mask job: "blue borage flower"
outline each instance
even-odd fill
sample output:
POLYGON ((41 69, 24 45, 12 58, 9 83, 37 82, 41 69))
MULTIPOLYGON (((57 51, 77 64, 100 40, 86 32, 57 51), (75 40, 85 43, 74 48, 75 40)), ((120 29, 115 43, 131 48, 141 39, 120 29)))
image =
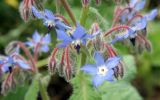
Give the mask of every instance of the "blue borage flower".
POLYGON ((141 18, 139 21, 137 21, 131 25, 133 26, 129 28, 131 29, 125 30, 127 31, 122 32, 115 36, 115 38, 113 39, 111 43, 115 43, 115 42, 130 38, 131 40, 131 38, 135 38, 136 34, 137 36, 137 31, 145 29, 147 25, 147 21, 146 17, 141 18))
POLYGON ((10 72, 11 73, 13 68, 16 67, 16 66, 26 70, 31 69, 30 65, 27 63, 28 62, 23 59, 18 58, 14 57, 15 55, 11 56, 1 56, 0 59, 0 68, 3 73, 10 72))
MULTIPOLYGON (((129 4, 129 9, 123 13, 121 17, 120 16, 122 23, 124 23, 128 20, 129 20, 134 17, 136 13, 140 11, 140 10, 144 8, 145 4, 145 1, 131 0, 129 4)), ((124 7, 124 9, 125 9, 125 8, 124 7)))
POLYGON ((49 51, 49 46, 47 45, 49 45, 51 41, 51 37, 49 33, 44 36, 42 36, 37 32, 39 31, 35 31, 32 36, 32 40, 31 38, 30 40, 26 42, 26 46, 27 45, 31 47, 34 47, 34 51, 36 47, 39 43, 40 44, 40 48, 39 52, 45 52, 45 53, 49 51))
POLYGON ((87 64, 83 66, 82 66, 81 70, 93 76, 93 84, 96 88, 97 87, 100 85, 106 80, 111 81, 109 82, 113 81, 113 77, 114 73, 113 68, 115 68, 119 63, 121 58, 117 56, 109 58, 105 61, 101 53, 97 52, 96 51, 94 57, 96 64, 87 64))
POLYGON ((60 30, 64 30, 63 31, 67 29, 68 29, 72 28, 66 25, 59 19, 55 16, 54 15, 50 10, 46 9, 43 11, 38 11, 33 5, 32 7, 32 11, 34 15, 35 16, 39 19, 43 19, 43 24, 50 29, 54 27, 55 28, 60 30))
POLYGON ((91 39, 92 37, 92 35, 88 34, 86 34, 86 30, 79 24, 77 22, 77 26, 74 32, 73 33, 68 35, 67 33, 63 31, 58 29, 56 30, 57 32, 57 38, 60 40, 62 40, 62 43, 58 45, 58 48, 64 48, 68 46, 69 44, 73 44, 75 48, 79 52, 81 42, 83 45, 86 45, 86 41, 87 39, 91 39))

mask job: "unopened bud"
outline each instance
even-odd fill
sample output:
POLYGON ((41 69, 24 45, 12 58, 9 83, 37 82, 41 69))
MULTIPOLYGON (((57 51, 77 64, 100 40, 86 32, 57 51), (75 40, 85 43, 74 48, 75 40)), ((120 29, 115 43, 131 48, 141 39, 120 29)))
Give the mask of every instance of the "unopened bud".
POLYGON ((89 0, 82 0, 82 4, 84 7, 89 5, 89 0))

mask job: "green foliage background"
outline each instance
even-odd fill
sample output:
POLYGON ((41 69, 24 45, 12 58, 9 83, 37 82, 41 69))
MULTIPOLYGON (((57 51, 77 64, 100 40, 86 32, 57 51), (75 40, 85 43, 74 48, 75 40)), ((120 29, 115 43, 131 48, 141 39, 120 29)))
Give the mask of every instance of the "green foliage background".
MULTIPOLYGON (((133 56, 127 55, 126 49, 123 45, 118 45, 120 55, 122 55, 126 65, 124 79, 115 83, 111 83, 105 82, 99 89, 95 89, 91 88, 92 86, 91 82, 88 75, 83 74, 81 75, 87 76, 82 79, 78 79, 81 77, 78 75, 73 79, 71 83, 73 84, 75 90, 70 98, 72 100, 129 100, 141 100, 142 98, 152 100, 159 100, 160 98, 159 94, 160 94, 160 51, 160 28, 159 30, 160 25, 159 18, 154 21, 149 23, 148 28, 148 37, 151 41, 153 49, 151 53, 144 52, 142 55, 133 56), (80 87, 83 85, 83 88, 80 87)), ((25 23, 22 20, 18 11, 18 5, 20 2, 20 0, 10 0, 14 2, 10 3, 9 4, 8 0, 1 0, 0 3, 0 54, 4 54, 4 48, 10 41, 15 40, 19 40, 26 41, 26 37, 30 37, 36 28, 40 33, 46 32, 46 30, 43 26, 40 21, 36 20, 25 23)), ((25 98, 29 98, 25 96, 30 94, 28 93, 26 94, 27 91, 31 91, 32 97, 37 96, 38 90, 37 83, 33 81, 31 87, 29 88, 28 84, 18 88, 16 92, 12 92, 5 97, 1 95, 0 100, 22 100, 25 98)), ((93 0, 90 5, 95 7, 99 13, 103 16, 105 21, 101 22, 107 26, 102 28, 104 29, 109 26, 112 21, 112 17, 113 13, 114 5, 113 1, 109 0, 102 0, 101 6, 96 6, 93 0)), ((81 9, 81 4, 80 0, 68 0, 76 17, 78 20, 80 15, 81 9)), ((98 21, 99 19, 93 17, 93 13, 90 13, 85 27, 89 28, 92 23, 98 21)), ((48 0, 45 5, 45 7, 51 9, 55 13, 55 6, 53 0, 48 0)), ((142 13, 147 11, 154 6, 159 7, 154 0, 151 2, 148 0, 147 2, 146 9, 142 13)), ((62 7, 61 9, 61 13, 70 20, 70 19, 62 7)))

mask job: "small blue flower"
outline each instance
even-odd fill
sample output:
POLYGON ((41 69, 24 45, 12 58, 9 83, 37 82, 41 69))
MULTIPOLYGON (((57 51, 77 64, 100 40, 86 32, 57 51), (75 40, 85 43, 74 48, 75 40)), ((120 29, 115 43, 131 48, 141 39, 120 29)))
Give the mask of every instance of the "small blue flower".
POLYGON ((0 63, 1 68, 0 66, 2 72, 4 73, 8 72, 12 72, 12 69, 16 66, 17 66, 23 69, 31 69, 28 63, 25 61, 21 59, 17 59, 12 57, 13 56, 3 56, 2 58, 1 56, 0 63))
POLYGON ((40 50, 38 51, 43 52, 48 52, 49 50, 49 46, 47 45, 49 45, 51 41, 51 37, 50 34, 46 34, 45 36, 41 36, 36 30, 33 34, 32 39, 26 42, 26 46, 27 45, 31 47, 34 47, 34 50, 39 43, 40 45, 40 50))
POLYGON ((136 14, 138 12, 142 9, 143 9, 145 5, 145 1, 131 0, 129 4, 129 7, 132 9, 128 9, 130 10, 124 12, 121 16, 120 18, 122 23, 124 24, 125 23, 129 20, 133 18, 136 14))
POLYGON ((154 19, 158 14, 158 10, 156 9, 154 9, 147 14, 145 16, 147 19, 147 21, 150 21, 154 19))
POLYGON ((81 44, 86 45, 86 40, 92 38, 92 35, 88 34, 86 34, 86 30, 79 24, 77 22, 77 26, 75 30, 72 34, 69 35, 65 32, 61 30, 56 30, 57 32, 57 38, 60 40, 62 40, 62 43, 59 45, 57 46, 60 48, 64 48, 70 44, 72 43, 74 45, 75 49, 79 50, 80 48, 80 44, 83 43, 81 44))
POLYGON ((63 30, 70 29, 70 27, 66 25, 55 16, 54 15, 51 11, 46 9, 43 11, 38 11, 33 5, 32 7, 32 11, 34 15, 35 16, 39 19, 43 19, 43 24, 50 29, 54 27, 57 29, 61 30, 65 31, 63 30))
POLYGON ((121 58, 119 57, 118 56, 109 58, 105 61, 102 55, 100 54, 102 53, 96 52, 95 53, 94 57, 96 64, 87 64, 82 67, 81 70, 93 76, 93 79, 92 82, 93 80, 93 84, 96 88, 97 87, 102 84, 105 80, 112 81, 113 81, 113 75, 114 73, 113 68, 115 68, 119 63, 121 58))
POLYGON ((127 30, 116 35, 115 37, 111 42, 112 44, 118 41, 121 41, 126 39, 131 38, 136 36, 136 34, 135 30, 130 29, 128 30, 127 30))

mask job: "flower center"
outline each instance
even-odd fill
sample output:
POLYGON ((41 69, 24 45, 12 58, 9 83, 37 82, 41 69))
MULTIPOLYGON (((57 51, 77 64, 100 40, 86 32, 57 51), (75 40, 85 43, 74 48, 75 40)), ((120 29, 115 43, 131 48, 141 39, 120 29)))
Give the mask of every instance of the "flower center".
POLYGON ((50 20, 46 20, 46 22, 44 22, 48 25, 47 26, 51 27, 55 26, 55 25, 54 21, 50 20))
POLYGON ((72 41, 72 43, 74 46, 74 47, 77 51, 78 54, 79 52, 81 47, 80 46, 81 41, 79 39, 77 40, 72 41))
POLYGON ((79 39, 77 40, 72 41, 72 44, 75 45, 80 45, 81 41, 79 39))
POLYGON ((107 74, 108 70, 105 65, 101 65, 103 66, 98 67, 97 74, 100 75, 105 76, 107 74))

